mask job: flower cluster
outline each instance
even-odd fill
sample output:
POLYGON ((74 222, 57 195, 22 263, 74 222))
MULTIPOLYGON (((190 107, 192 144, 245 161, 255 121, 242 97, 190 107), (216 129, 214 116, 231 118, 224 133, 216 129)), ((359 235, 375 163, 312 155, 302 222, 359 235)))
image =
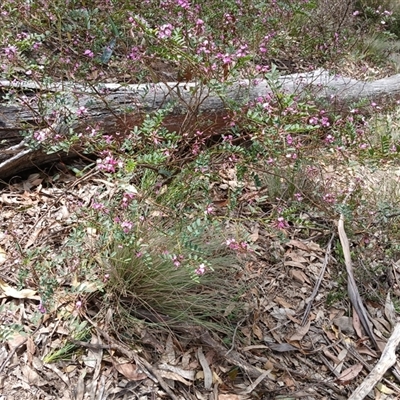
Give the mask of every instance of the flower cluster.
POLYGON ((106 156, 102 159, 98 159, 97 162, 97 168, 102 171, 110 173, 115 173, 116 171, 116 167, 122 168, 123 167, 123 163, 117 159, 109 152, 104 152, 106 153, 102 153, 106 156))
POLYGON ((238 252, 250 252, 251 250, 250 246, 247 242, 243 241, 242 241, 238 243, 234 238, 228 238, 226 241, 226 245, 229 249, 234 250, 238 252))

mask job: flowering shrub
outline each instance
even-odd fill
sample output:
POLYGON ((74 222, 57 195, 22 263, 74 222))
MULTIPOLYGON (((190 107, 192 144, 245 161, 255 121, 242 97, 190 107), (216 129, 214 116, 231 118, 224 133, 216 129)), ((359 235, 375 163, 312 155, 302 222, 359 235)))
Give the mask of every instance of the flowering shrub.
MULTIPOLYGON (((318 163, 322 160, 347 160, 354 156, 375 161, 384 155, 388 159, 397 157, 400 141, 386 133, 372 138, 370 122, 359 110, 357 104, 350 110, 336 111, 328 104, 317 104, 304 93, 302 97, 284 93, 278 84, 279 71, 309 70, 343 61, 368 31, 365 21, 374 20, 367 27, 385 36, 395 24, 391 11, 377 7, 373 19, 362 1, 353 7, 338 0, 338 13, 332 14, 330 1, 300 0, 288 2, 264 1, 168 0, 119 3, 93 0, 88 8, 76 0, 51 2, 15 0, 0 3, 3 26, 0 30, 1 78, 23 81, 28 79, 44 86, 59 81, 80 82, 87 85, 109 82, 142 83, 190 81, 209 86, 225 101, 225 130, 218 133, 199 124, 201 100, 195 96, 180 130, 167 129, 165 121, 176 104, 166 104, 155 112, 142 115, 142 121, 134 126, 127 125, 124 134, 113 134, 88 121, 92 104, 82 105, 79 90, 72 99, 60 91, 18 96, 28 110, 32 101, 38 104, 37 129, 27 129, 24 136, 31 146, 51 152, 77 150, 95 155, 94 168, 106 186, 98 186, 85 207, 80 204, 76 230, 72 230, 56 261, 66 269, 56 271, 65 278, 73 274, 81 279, 93 279, 101 289, 155 309, 159 307, 168 315, 184 315, 188 309, 193 310, 192 318, 207 315, 220 304, 220 315, 234 296, 228 289, 235 290, 235 267, 243 257, 252 256, 257 250, 243 231, 235 235, 222 229, 234 219, 238 225, 250 215, 259 212, 259 225, 285 241, 298 224, 305 229, 311 228, 320 215, 334 217, 348 191, 336 185, 330 176, 322 174, 318 163), (271 95, 235 103, 227 95, 233 81, 243 77, 256 86, 265 78, 273 89, 271 95), (226 303, 212 295, 206 302, 200 294, 221 287, 231 294, 226 303), (221 200, 212 194, 216 187, 224 193, 221 200), (191 300, 187 304, 181 301, 184 295, 191 300), (185 309, 176 305, 189 304, 185 309), (79 124, 86 129, 74 129, 79 124)), ((42 254, 43 262, 37 264, 33 274, 42 296, 40 311, 45 312, 58 282, 53 275, 51 261, 42 254)), ((6 99, 14 102, 18 92, 9 92, 6 99)), ((349 214, 359 207, 356 201, 348 206, 349 214)), ((80 297, 75 308, 83 310, 85 302, 80 297)), ((98 102, 105 101, 103 92, 98 91, 98 102)), ((376 111, 378 106, 371 103, 370 108, 376 111)))

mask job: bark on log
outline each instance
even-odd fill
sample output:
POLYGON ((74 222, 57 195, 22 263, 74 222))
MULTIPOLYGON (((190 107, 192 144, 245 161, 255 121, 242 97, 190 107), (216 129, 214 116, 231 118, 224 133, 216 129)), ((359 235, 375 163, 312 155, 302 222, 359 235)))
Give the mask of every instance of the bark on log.
POLYGON ((323 70, 317 70, 309 73, 294 74, 280 77, 274 82, 262 79, 257 82, 246 80, 234 82, 221 93, 217 84, 185 83, 164 83, 135 85, 107 84, 93 86, 68 83, 62 83, 46 85, 42 83, 28 82, 0 81, 0 93, 4 96, 0 104, 0 179, 4 179, 36 166, 66 158, 66 153, 47 154, 40 150, 31 150, 22 139, 21 132, 28 129, 39 130, 50 126, 57 132, 73 129, 84 133, 87 126, 99 126, 107 135, 124 134, 142 121, 143 115, 173 103, 173 110, 165 122, 166 127, 173 131, 184 132, 190 129, 209 129, 217 132, 226 127, 224 118, 228 109, 227 104, 232 101, 243 104, 276 91, 283 91, 300 95, 310 91, 315 99, 348 106, 352 103, 365 99, 380 104, 393 103, 400 99, 400 74, 372 82, 363 82, 353 79, 335 75, 323 70), (70 115, 76 115, 79 107, 85 107, 87 111, 85 117, 73 122, 67 122, 70 115), (59 117, 53 119, 52 111, 59 109, 61 104, 64 111, 65 120, 59 117), (6 100, 7 96, 13 101, 6 100), (54 100, 59 104, 53 105, 54 100))

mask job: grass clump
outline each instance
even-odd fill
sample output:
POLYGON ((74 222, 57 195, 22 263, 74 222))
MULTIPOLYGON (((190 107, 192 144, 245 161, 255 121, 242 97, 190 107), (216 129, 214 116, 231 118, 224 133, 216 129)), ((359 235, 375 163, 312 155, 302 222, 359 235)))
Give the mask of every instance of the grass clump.
POLYGON ((116 243, 112 255, 108 260, 110 271, 110 279, 107 291, 114 294, 117 299, 121 318, 120 323, 126 331, 135 318, 144 320, 172 330, 188 326, 198 326, 229 335, 233 330, 237 321, 244 316, 244 303, 240 301, 240 296, 245 290, 244 284, 237 278, 241 271, 241 263, 233 251, 228 248, 223 238, 221 226, 215 224, 205 225, 198 219, 191 223, 174 225, 173 221, 165 222, 162 230, 146 224, 142 226, 140 251, 134 246, 119 247, 116 243))

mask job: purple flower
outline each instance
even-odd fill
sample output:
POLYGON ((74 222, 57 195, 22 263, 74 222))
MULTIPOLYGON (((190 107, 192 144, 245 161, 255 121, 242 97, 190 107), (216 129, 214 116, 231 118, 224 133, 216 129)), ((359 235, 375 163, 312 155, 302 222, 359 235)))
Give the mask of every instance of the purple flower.
POLYGON ((189 9, 190 8, 190 4, 189 1, 185 0, 177 0, 177 2, 178 6, 179 6, 185 9, 189 9))
POLYGON ((231 55, 229 54, 224 54, 226 55, 222 56, 222 60, 225 65, 227 64, 231 64, 233 60, 231 55))
POLYGON ((328 117, 322 117, 320 120, 321 125, 325 127, 329 127, 330 125, 330 123, 328 117))
POLYGON ((172 257, 173 263, 177 269, 179 266, 180 268, 181 262, 183 259, 184 258, 183 255, 173 255, 172 257))
POLYGON ((105 141, 107 144, 111 144, 113 141, 113 136, 109 135, 103 135, 103 137, 105 141))
POLYGON ((122 200, 122 206, 123 208, 127 208, 128 206, 135 197, 135 194, 126 192, 128 193, 126 193, 124 194, 122 200))
POLYGON ((104 205, 101 203, 97 203, 93 201, 92 204, 92 208, 96 210, 100 210, 104 208, 104 205))
POLYGON ((46 313, 46 308, 45 308, 43 303, 42 302, 41 300, 38 306, 38 308, 39 312, 43 314, 46 313))
POLYGON ((93 58, 94 57, 94 53, 90 50, 89 49, 85 50, 84 55, 90 58, 93 58))
POLYGON ((9 46, 4 48, 4 52, 9 59, 11 59, 15 57, 17 53, 17 49, 16 46, 9 46))
POLYGON ((240 242, 240 248, 245 251, 251 251, 251 249, 248 243, 244 241, 240 242))
POLYGON ((141 59, 141 53, 139 48, 137 47, 133 47, 131 50, 130 54, 126 57, 129 59, 134 60, 132 61, 137 61, 141 59))
POLYGON ((107 156, 102 160, 97 160, 97 167, 101 170, 108 172, 114 173, 116 170, 115 166, 120 164, 119 163, 119 162, 111 156, 107 156))
POLYGON ((123 229, 124 233, 128 233, 132 230, 133 226, 133 223, 130 221, 124 221, 120 223, 121 228, 123 229))
POLYGON ((247 56, 248 52, 248 45, 246 44, 242 45, 241 45, 239 49, 236 53, 236 55, 238 58, 247 56))
POLYGON ((171 37, 173 28, 174 27, 170 24, 164 24, 159 28, 158 37, 162 39, 168 38, 171 37))

